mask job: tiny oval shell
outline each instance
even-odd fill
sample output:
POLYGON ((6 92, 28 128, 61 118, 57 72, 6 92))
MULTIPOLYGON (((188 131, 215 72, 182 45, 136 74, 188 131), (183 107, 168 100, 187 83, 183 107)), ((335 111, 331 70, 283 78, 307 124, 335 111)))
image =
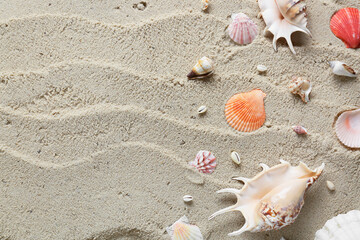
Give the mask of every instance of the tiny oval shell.
POLYGON ((259 65, 258 64, 257 69, 259 73, 263 73, 267 71, 267 67, 264 65, 259 65))
POLYGON ((241 163, 240 156, 237 152, 233 151, 231 153, 231 158, 233 162, 239 165, 241 163))
POLYGON ((190 195, 187 195, 183 196, 183 201, 186 202, 191 202, 193 199, 194 198, 190 195))
POLYGON ((197 111, 199 114, 203 114, 207 111, 207 107, 205 106, 200 106, 197 111))
POLYGON ((331 191, 334 191, 335 190, 335 186, 334 183, 333 183, 330 181, 326 181, 327 188, 331 191))
POLYGON ((297 133, 299 135, 306 135, 308 133, 307 130, 307 129, 300 125, 296 125, 298 126, 292 126, 293 131, 297 133))

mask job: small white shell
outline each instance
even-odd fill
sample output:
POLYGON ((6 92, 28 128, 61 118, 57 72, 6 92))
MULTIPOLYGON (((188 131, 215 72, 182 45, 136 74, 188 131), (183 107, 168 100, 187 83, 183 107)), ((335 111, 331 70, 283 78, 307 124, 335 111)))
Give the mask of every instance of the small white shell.
POLYGON ((335 186, 334 183, 333 183, 330 181, 326 181, 327 188, 331 191, 334 191, 335 190, 335 186))
POLYGON ((233 151, 231 153, 231 158, 234 163, 238 165, 241 163, 240 156, 237 152, 233 151))
POLYGON ((332 69, 332 70, 335 75, 351 77, 357 77, 357 73, 350 67, 345 63, 344 62, 336 61, 329 61, 329 64, 332 69))
POLYGON ((259 65, 258 64, 257 69, 259 73, 263 73, 267 71, 267 67, 264 65, 259 65))
POLYGON ((323 228, 317 231, 315 235, 315 240, 359 240, 360 232, 360 210, 352 210, 345 214, 339 214, 338 216, 334 217, 326 222, 323 228))
POLYGON ((204 114, 207 110, 207 107, 205 106, 200 106, 197 111, 199 115, 200 114, 204 114))
POLYGON ((212 60, 206 57, 202 57, 192 69, 192 71, 186 76, 190 79, 203 78, 205 78, 209 76, 213 73, 213 64, 212 60))
POLYGON ((188 218, 185 216, 183 216, 172 225, 171 226, 166 228, 167 233, 170 235, 172 240, 203 240, 203 237, 199 228, 195 225, 190 224, 188 218))
POLYGON ((293 77, 292 81, 290 86, 289 86, 291 93, 296 94, 297 94, 301 97, 302 101, 306 103, 310 101, 309 96, 312 89, 312 86, 310 81, 302 78, 300 77, 293 77))
POLYGON ((201 1, 202 3, 202 10, 205 11, 206 11, 209 5, 208 1, 210 0, 203 0, 201 1))
POLYGON ((183 196, 183 201, 186 202, 191 202, 193 199, 194 198, 190 195, 187 195, 183 196))

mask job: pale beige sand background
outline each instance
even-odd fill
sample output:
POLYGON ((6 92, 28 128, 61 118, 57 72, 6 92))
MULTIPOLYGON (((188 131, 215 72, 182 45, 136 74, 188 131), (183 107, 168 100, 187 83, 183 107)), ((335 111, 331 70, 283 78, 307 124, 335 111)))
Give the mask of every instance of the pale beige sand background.
POLYGON ((333 76, 327 64, 327 60, 341 60, 360 70, 359 50, 348 49, 329 31, 328 22, 334 11, 347 6, 360 7, 358 0, 307 0, 309 28, 313 35, 312 39, 301 33, 294 34, 297 55, 292 54, 283 40, 278 43, 279 51, 274 53, 271 36, 264 37, 261 33, 265 26, 263 20, 256 18, 259 9, 255 0, 227 1, 211 0, 208 14, 200 11, 200 1, 148 0, 143 11, 133 7, 140 1, 108 1, 2 0, 0 4, 0 231, 0 239, 20 240, 33 239, 169 239, 164 229, 184 215, 200 227, 205 239, 230 239, 227 234, 240 228, 245 221, 240 213, 228 213, 208 222, 208 218, 213 212, 235 203, 235 196, 228 194, 219 195, 214 192, 225 187, 241 188, 241 184, 232 180, 233 176, 252 177, 261 170, 259 162, 274 166, 282 158, 295 165, 301 160, 314 168, 325 162, 325 172, 307 194, 303 210, 294 224, 277 231, 258 233, 246 233, 236 239, 278 239, 282 236, 290 240, 313 239, 315 232, 331 217, 360 207, 359 199, 360 193, 359 177, 360 152, 348 150, 338 143, 332 128, 334 117, 339 111, 360 106, 360 80, 333 76), (265 102, 267 116, 265 126, 252 133, 238 133, 227 125, 223 112, 225 102, 235 93, 260 87, 267 95, 265 102), (245 12, 259 25, 260 34, 250 46, 238 46, 231 42, 224 31, 233 12, 245 12), (202 149, 213 151, 218 160, 218 166, 212 175, 203 175, 189 169, 187 163, 202 149), (204 81, 187 80, 185 76, 201 56, 211 57, 216 62, 216 73, 211 79, 204 81), (313 84, 311 102, 305 104, 286 89, 293 74, 309 78, 313 84), (300 138, 289 128, 295 124, 303 124, 311 134, 300 138), (230 160, 229 153, 234 149, 240 153, 242 161, 240 168, 230 160), (257 64, 265 64, 269 69, 266 75, 256 74, 257 64), (205 116, 198 116, 196 110, 201 104, 209 107, 205 116), (189 205, 184 204, 181 197, 186 194, 193 195, 194 201, 189 205), (336 190, 333 194, 326 187, 326 179, 335 182, 336 190))

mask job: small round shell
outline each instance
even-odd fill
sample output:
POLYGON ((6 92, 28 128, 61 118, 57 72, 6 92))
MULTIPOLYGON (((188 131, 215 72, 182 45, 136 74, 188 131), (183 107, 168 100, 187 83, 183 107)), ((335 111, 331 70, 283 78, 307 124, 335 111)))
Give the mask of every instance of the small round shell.
POLYGON ((265 73, 267 71, 267 67, 264 65, 258 65, 257 68, 258 72, 261 73, 265 73))
POLYGON ((232 161, 236 164, 239 165, 241 163, 240 156, 237 152, 233 151, 232 151, 230 156, 231 156, 232 161))
POLYGON ((335 186, 334 183, 333 183, 330 181, 326 181, 327 188, 331 191, 334 191, 335 190, 335 186))
POLYGON ((207 110, 207 107, 205 106, 200 106, 197 111, 199 115, 200 114, 204 114, 207 110))
POLYGON ((191 202, 193 199, 194 198, 190 195, 186 195, 184 196, 183 197, 183 201, 187 203, 187 202, 191 202))

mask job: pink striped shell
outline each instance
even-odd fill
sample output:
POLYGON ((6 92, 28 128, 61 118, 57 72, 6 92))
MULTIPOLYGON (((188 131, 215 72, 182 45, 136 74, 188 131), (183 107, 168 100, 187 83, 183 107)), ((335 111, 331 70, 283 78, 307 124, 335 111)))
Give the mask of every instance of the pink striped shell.
POLYGON ((214 170, 217 164, 216 162, 216 158, 211 152, 203 150, 202 150, 198 152, 194 161, 189 162, 189 166, 190 165, 196 168, 199 172, 206 173, 212 173, 214 170))
POLYGON ((258 28, 256 24, 246 15, 242 13, 237 13, 239 14, 232 14, 231 19, 232 17, 232 21, 230 24, 228 28, 228 32, 231 39, 235 42, 239 44, 244 45, 251 43, 256 37, 258 34, 258 28))

